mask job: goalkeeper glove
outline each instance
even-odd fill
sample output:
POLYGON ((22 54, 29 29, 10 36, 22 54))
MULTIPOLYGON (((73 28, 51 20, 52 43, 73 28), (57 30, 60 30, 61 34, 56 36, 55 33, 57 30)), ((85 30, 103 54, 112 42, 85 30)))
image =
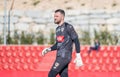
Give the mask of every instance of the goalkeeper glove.
POLYGON ((42 52, 42 56, 43 56, 50 51, 51 51, 51 48, 45 48, 42 52))
POLYGON ((74 61, 74 63, 75 63, 77 67, 79 67, 83 65, 83 63, 80 53, 76 53, 76 57, 74 61))

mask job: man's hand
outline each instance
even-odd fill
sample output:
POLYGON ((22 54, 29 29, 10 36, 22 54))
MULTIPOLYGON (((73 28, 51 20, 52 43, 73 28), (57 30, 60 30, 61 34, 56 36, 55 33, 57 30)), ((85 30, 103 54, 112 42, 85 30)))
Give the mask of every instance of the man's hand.
POLYGON ((75 63, 77 67, 79 67, 83 65, 83 63, 80 53, 78 53, 77 52, 76 57, 74 61, 74 63, 75 63))
POLYGON ((42 55, 43 56, 50 51, 51 51, 51 48, 45 48, 44 50, 43 48, 42 55))

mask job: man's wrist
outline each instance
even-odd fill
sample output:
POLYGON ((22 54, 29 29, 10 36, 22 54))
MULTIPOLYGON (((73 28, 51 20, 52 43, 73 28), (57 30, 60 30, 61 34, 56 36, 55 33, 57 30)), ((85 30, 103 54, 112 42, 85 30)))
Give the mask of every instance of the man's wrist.
POLYGON ((76 57, 79 58, 80 58, 80 53, 76 53, 76 57))
POLYGON ((46 49, 49 51, 51 51, 51 48, 46 49))

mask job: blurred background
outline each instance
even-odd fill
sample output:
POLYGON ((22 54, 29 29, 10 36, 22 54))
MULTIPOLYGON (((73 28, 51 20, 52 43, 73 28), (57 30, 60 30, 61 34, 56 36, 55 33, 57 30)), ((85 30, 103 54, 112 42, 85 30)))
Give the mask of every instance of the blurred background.
POLYGON ((66 13, 65 21, 70 23, 73 25, 77 32, 79 36, 79 39, 81 43, 81 45, 93 45, 94 43, 94 39, 99 39, 102 45, 120 45, 120 0, 59 0, 61 1, 55 0, 0 0, 0 44, 12 44, 19 45, 23 44, 38 45, 44 44, 45 45, 53 44, 55 41, 55 37, 54 32, 55 34, 55 29, 57 26, 54 22, 53 15, 55 10, 59 8, 62 9, 64 9, 66 13))
POLYGON ((69 76, 72 77, 120 77, 120 0, 0 0, 0 76, 3 77, 47 77, 49 71, 54 61, 56 56, 55 57, 56 52, 52 52, 47 54, 43 57, 42 55, 41 57, 41 52, 44 48, 49 47, 55 42, 55 30, 57 26, 54 22, 54 11, 57 9, 64 9, 66 13, 65 21, 68 22, 73 25, 79 36, 79 38, 81 45, 81 52, 80 52, 83 62, 84 65, 79 68, 74 66, 76 65, 73 62, 76 56, 75 55, 75 46, 73 49, 72 59, 70 64, 69 65, 69 76), (100 46, 99 52, 94 51, 89 54, 88 53, 89 48, 94 45, 94 42, 95 38, 99 40, 102 46, 100 46))

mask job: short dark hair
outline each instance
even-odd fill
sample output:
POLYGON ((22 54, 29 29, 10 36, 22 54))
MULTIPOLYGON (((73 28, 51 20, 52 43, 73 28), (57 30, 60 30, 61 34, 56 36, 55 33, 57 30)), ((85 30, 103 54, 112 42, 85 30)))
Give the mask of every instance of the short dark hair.
POLYGON ((54 13, 59 12, 65 16, 65 11, 61 9, 58 9, 54 11, 56 12, 54 13))

